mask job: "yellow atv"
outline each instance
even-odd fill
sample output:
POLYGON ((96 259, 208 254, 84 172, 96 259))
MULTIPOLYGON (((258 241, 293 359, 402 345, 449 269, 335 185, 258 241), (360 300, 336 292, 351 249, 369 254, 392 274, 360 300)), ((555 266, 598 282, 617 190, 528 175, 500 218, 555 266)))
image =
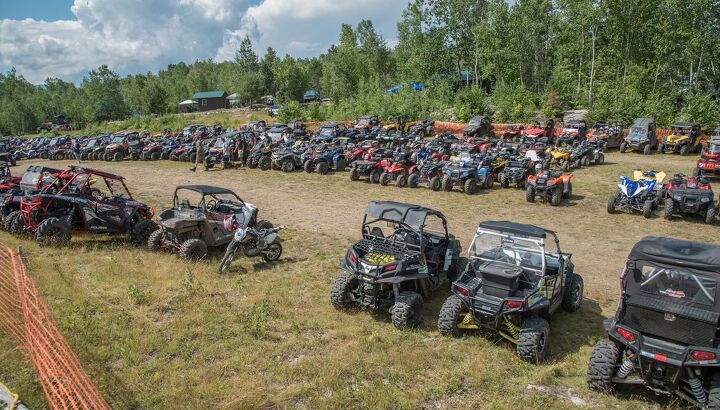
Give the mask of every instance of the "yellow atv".
POLYGON ((662 140, 658 146, 658 152, 663 153, 679 153, 684 156, 692 152, 699 152, 702 146, 702 142, 700 125, 696 123, 676 122, 671 125, 671 133, 662 140))
POLYGON ((568 147, 553 147, 549 152, 545 161, 543 169, 549 169, 552 167, 558 168, 566 172, 570 170, 571 166, 571 155, 570 151, 568 147))

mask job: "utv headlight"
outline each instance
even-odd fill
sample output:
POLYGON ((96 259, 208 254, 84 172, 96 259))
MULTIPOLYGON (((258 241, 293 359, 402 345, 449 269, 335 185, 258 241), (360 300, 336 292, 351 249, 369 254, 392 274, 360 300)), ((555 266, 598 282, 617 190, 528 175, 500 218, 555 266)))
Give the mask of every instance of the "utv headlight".
POLYGON ((702 197, 701 200, 702 203, 705 203, 710 201, 710 198, 706 197, 702 197))
POLYGON ((683 198, 679 195, 673 195, 673 199, 677 201, 681 201, 682 199, 683 198))

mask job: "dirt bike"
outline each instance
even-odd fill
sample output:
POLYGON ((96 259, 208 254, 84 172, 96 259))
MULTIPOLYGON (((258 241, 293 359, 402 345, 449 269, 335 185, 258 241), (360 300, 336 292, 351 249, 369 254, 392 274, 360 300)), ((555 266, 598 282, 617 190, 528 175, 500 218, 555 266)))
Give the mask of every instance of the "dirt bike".
POLYGON ((220 273, 225 272, 233 261, 238 250, 242 250, 242 254, 248 257, 254 257, 261 256, 265 262, 273 262, 279 259, 282 253, 282 246, 278 238, 278 232, 286 227, 282 226, 275 227, 257 226, 253 228, 248 228, 246 223, 240 222, 233 218, 228 218, 226 225, 233 228, 235 232, 233 238, 227 247, 219 268, 220 273))

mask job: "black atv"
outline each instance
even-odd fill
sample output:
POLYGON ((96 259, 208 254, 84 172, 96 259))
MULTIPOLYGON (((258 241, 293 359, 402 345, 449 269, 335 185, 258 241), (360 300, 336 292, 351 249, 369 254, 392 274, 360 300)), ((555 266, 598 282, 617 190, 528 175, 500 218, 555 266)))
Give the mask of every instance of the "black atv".
POLYGON ((718 331, 720 324, 720 303, 716 291, 720 285, 720 246, 711 244, 669 238, 647 237, 640 240, 631 251, 621 275, 621 297, 615 316, 603 322, 609 339, 602 339, 595 346, 587 368, 587 383, 591 389, 606 392, 612 391, 616 385, 625 384, 645 386, 655 392, 677 395, 701 408, 720 409, 720 353, 718 331))
POLYGON ((271 156, 272 166, 274 169, 278 169, 284 172, 292 172, 296 169, 302 168, 303 164, 302 151, 298 151, 288 147, 280 147, 272 152, 271 156))
POLYGON ((260 141, 251 150, 247 159, 247 166, 252 169, 256 168, 260 168, 262 170, 269 170, 272 165, 272 161, 271 157, 272 153, 272 147, 269 142, 260 141))
POLYGON ((453 294, 445 302, 440 311, 438 327, 441 334, 447 336, 459 336, 468 331, 478 331, 503 338, 515 344, 517 356, 523 360, 534 363, 543 362, 549 349, 550 335, 549 319, 560 307, 569 312, 575 312, 580 308, 583 297, 583 281, 581 276, 575 272, 570 254, 561 252, 558 238, 555 232, 534 226, 502 221, 481 222, 470 246, 465 268, 459 278, 451 285, 453 294), (555 245, 555 251, 546 251, 545 240, 550 235, 555 245))
POLYGON ((502 188, 507 188, 511 185, 521 189, 526 189, 527 176, 535 174, 535 162, 529 158, 520 158, 522 159, 511 160, 507 164, 499 173, 498 179, 502 188))
POLYGON ((362 226, 362 239, 350 247, 340 264, 343 271, 334 281, 330 294, 331 303, 338 309, 344 309, 353 304, 376 310, 389 310, 393 324, 398 328, 413 327, 420 323, 424 300, 430 298, 433 290, 439 287, 446 278, 454 278, 457 271, 461 244, 447 231, 447 223, 443 213, 416 205, 393 202, 369 202, 362 226), (387 236, 381 228, 389 226, 394 227, 387 236))

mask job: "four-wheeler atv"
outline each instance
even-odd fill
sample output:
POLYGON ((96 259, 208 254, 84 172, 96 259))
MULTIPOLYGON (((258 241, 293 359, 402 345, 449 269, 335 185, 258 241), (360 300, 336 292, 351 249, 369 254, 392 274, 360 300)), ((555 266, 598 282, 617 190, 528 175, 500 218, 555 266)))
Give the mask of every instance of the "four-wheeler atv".
POLYGON ((131 160, 140 160, 143 153, 144 148, 145 144, 143 140, 138 135, 138 138, 128 138, 128 146, 127 151, 129 156, 131 160))
POLYGON ((156 141, 151 141, 143 147, 141 155, 141 160, 151 160, 153 161, 161 159, 163 151, 163 147, 160 142, 156 141))
POLYGON ((257 221, 257 211, 256 207, 243 201, 232 191, 224 188, 202 185, 184 185, 176 188, 173 198, 173 207, 162 211, 158 216, 160 229, 154 232, 147 240, 147 244, 150 250, 157 251, 161 250, 175 252, 181 257, 188 260, 200 260, 207 255, 208 247, 218 247, 227 245, 233 238, 234 230, 224 224, 225 219, 234 215, 243 217, 244 212, 250 210, 250 219, 248 227, 261 229, 272 228, 272 224, 266 221, 257 221))
POLYGON ((345 170, 346 164, 343 151, 341 147, 336 147, 325 144, 320 144, 316 146, 309 146, 301 155, 304 171, 308 173, 315 172, 322 175, 326 175, 331 169, 337 171, 341 172, 345 170))
POLYGON ((410 126, 407 133, 411 136, 423 139, 427 137, 432 137, 435 133, 434 125, 435 121, 430 119, 426 119, 419 122, 415 124, 410 126))
POLYGON ((393 324, 398 328, 413 327, 421 323, 423 304, 442 283, 447 278, 454 278, 460 264, 459 257, 461 250, 459 242, 447 232, 447 223, 443 214, 431 209, 415 205, 392 202, 369 202, 362 224, 362 239, 351 246, 340 263, 343 272, 334 280, 330 294, 330 300, 333 306, 339 309, 348 308, 352 303, 375 310, 389 310, 393 324), (387 234, 382 231, 389 226, 393 229, 387 234))
POLYGON ((605 142, 605 148, 619 148, 624 139, 623 138, 623 125, 621 121, 617 120, 598 120, 593 126, 588 135, 588 137, 593 137, 605 142))
POLYGON ((561 204, 562 199, 569 199, 572 195, 572 186, 571 179, 574 174, 551 170, 543 170, 534 175, 530 175, 527 179, 526 198, 527 202, 534 202, 537 196, 548 202, 553 206, 557 206, 561 204))
POLYGON ((367 177, 369 182, 376 184, 380 182, 380 177, 385 167, 389 163, 389 159, 393 156, 393 149, 381 148, 383 149, 371 149, 364 155, 362 159, 352 162, 349 176, 351 181, 356 181, 363 177, 367 177))
POLYGON ((10 231, 16 234, 26 232, 33 233, 37 242, 42 245, 62 247, 68 245, 73 232, 80 233, 102 233, 128 236, 134 245, 143 245, 153 231, 157 229, 157 225, 152 219, 154 210, 145 204, 135 201, 127 187, 123 177, 102 171, 72 166, 61 174, 55 174, 55 180, 44 187, 41 192, 28 195, 21 199, 19 215, 12 213, 8 216, 10 231), (102 189, 92 186, 98 181, 102 181, 106 184, 102 189))
POLYGON ((408 177, 408 187, 415 188, 422 184, 426 184, 426 186, 434 191, 440 191, 442 188, 443 169, 447 162, 445 161, 424 160, 422 164, 416 167, 414 172, 408 177))
POLYGON ((442 190, 447 192, 452 191, 453 187, 458 185, 462 191, 469 195, 473 195, 481 188, 487 188, 488 181, 492 181, 489 177, 489 167, 484 167, 468 153, 461 153, 457 158, 455 162, 446 164, 443 169, 443 177, 441 183, 442 190))
POLYGON ((659 144, 656 132, 656 125, 654 119, 644 118, 637 118, 634 122, 624 140, 621 144, 619 149, 622 154, 630 150, 634 150, 643 152, 646 155, 650 154, 659 144))
POLYGON ((716 291, 720 286, 720 246, 712 244, 660 237, 645 237, 632 248, 621 275, 621 291, 619 305, 614 316, 603 323, 608 339, 602 339, 595 346, 588 363, 587 382, 589 389, 610 393, 618 385, 626 384, 644 386, 657 393, 674 394, 701 408, 720 409, 720 355, 718 331, 720 324, 720 300, 716 291))
POLYGON ((687 155, 691 152, 696 152, 700 150, 702 141, 701 136, 701 130, 700 125, 696 123, 676 122, 671 125, 671 134, 665 137, 662 142, 658 145, 658 152, 663 153, 679 153, 683 156, 687 155))
POLYGON ((526 182, 529 175, 535 175, 535 161, 528 157, 523 158, 509 161, 499 174, 498 180, 502 188, 507 188, 511 185, 521 189, 526 189, 526 182))
POLYGON ((713 224, 717 215, 717 207, 714 201, 714 195, 710 183, 706 177, 688 177, 683 174, 677 174, 669 180, 665 191, 666 195, 664 213, 665 220, 671 220, 674 214, 690 214, 702 216, 707 224, 713 224))
POLYGON ((703 176, 716 175, 720 174, 720 128, 715 130, 714 135, 707 141, 707 145, 702 149, 701 157, 697 162, 696 168, 693 172, 694 176, 703 176))
POLYGON ((247 166, 252 169, 256 168, 260 168, 262 170, 267 170, 271 169, 272 163, 271 154, 272 156, 272 147, 269 142, 265 139, 258 142, 251 150, 247 159, 247 166))
POLYGON ((630 210, 641 212, 645 218, 651 218, 653 210, 657 209, 660 200, 664 195, 664 190, 662 183, 665 177, 665 172, 649 171, 643 172, 635 169, 633 179, 621 175, 617 192, 609 197, 607 207, 607 213, 612 214, 619 210, 630 210))
POLYGON ((392 161, 386 161, 379 180, 379 185, 387 186, 390 181, 394 181, 396 186, 397 187, 402 188, 407 186, 409 176, 415 172, 417 165, 410 160, 410 153, 408 152, 402 151, 397 153, 392 161))
POLYGON ((280 169, 284 172, 293 172, 296 168, 298 169, 303 167, 302 151, 297 150, 291 147, 282 147, 273 151, 271 155, 272 167, 276 169, 280 169))
POLYGON ((485 117, 481 116, 476 116, 471 118, 467 126, 464 127, 463 132, 463 137, 468 138, 489 138, 494 137, 493 127, 489 119, 485 117))
POLYGON ((580 308, 583 298, 583 278, 574 269, 570 254, 561 252, 557 233, 535 226, 503 221, 481 222, 469 248, 465 269, 452 285, 452 292, 441 308, 438 320, 438 330, 444 336, 459 336, 468 331, 476 330, 483 333, 501 337, 516 345, 516 354, 522 360, 533 363, 543 362, 549 350, 550 332, 549 318, 561 307, 568 312, 575 312, 580 308), (545 249, 548 236, 552 238, 555 250, 545 249))
POLYGON ((579 167, 581 158, 573 155, 573 150, 568 147, 562 147, 560 148, 554 148, 550 151, 549 155, 545 160, 543 168, 546 169, 556 168, 566 172, 573 168, 579 167))

